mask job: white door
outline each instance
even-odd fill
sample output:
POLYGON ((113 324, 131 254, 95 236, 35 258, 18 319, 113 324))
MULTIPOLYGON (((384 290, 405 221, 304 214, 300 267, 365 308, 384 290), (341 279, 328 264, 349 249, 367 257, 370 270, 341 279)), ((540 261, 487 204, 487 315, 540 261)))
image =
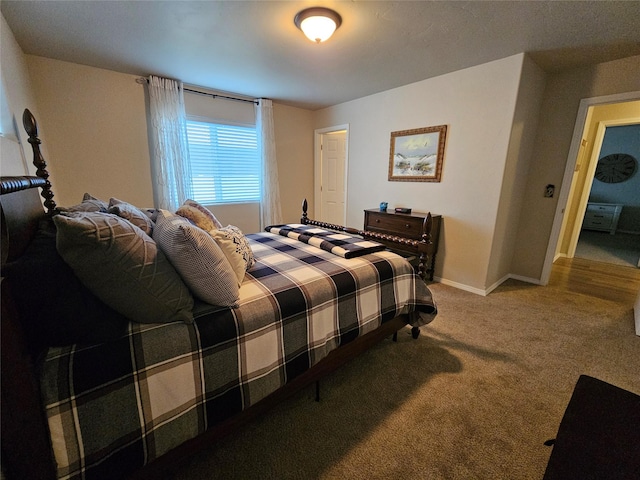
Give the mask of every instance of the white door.
POLYGON ((320 215, 319 220, 326 222, 340 225, 344 225, 345 221, 345 169, 346 147, 346 130, 326 133, 321 135, 321 159, 320 166, 321 172, 320 197, 320 215))

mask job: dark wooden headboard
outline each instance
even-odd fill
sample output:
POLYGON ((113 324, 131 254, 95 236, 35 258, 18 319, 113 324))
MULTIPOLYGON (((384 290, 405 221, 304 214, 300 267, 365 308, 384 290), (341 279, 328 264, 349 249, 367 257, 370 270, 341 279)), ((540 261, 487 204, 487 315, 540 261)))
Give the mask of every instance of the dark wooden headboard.
POLYGON ((50 183, 48 179, 49 175, 46 163, 41 153, 36 120, 28 109, 24 110, 23 117, 23 125, 29 136, 28 142, 31 144, 33 152, 33 164, 36 168, 36 176, 0 177, 0 206, 2 242, 1 246, 2 258, 2 265, 19 257, 33 237, 39 220, 44 215, 52 215, 56 210, 56 205, 50 183), (44 203, 39 199, 38 188, 42 189, 39 195, 44 199, 44 203))
MULTIPOLYGON (((2 405, 1 428, 2 463, 8 479, 19 478, 55 479, 53 456, 46 426, 46 419, 40 399, 40 392, 36 372, 36 360, 27 342, 18 313, 12 301, 11 282, 3 273, 1 293, 1 399, 2 405)), ((36 121, 29 110, 24 110, 23 121, 34 155, 33 163, 37 170, 36 176, 0 177, 1 250, 3 271, 6 264, 20 257, 34 237, 40 220, 47 215, 54 215, 56 208, 45 162, 40 152, 36 121)))

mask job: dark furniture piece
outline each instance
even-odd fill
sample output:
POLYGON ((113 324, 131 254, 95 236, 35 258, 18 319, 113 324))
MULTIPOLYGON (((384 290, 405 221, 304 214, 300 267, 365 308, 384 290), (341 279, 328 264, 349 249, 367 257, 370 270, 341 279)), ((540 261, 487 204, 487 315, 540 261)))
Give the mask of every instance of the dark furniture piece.
POLYGON ((543 480, 587 480, 591 479, 628 480, 640 478, 640 396, 623 389, 587 375, 580 375, 561 422, 543 480))
MULTIPOLYGON (((404 237, 416 240, 421 240, 424 234, 423 224, 427 214, 418 212, 413 212, 409 214, 396 213, 377 209, 366 209, 364 217, 364 230, 390 235, 404 237)), ((426 263, 426 273, 432 282, 435 266, 435 258, 437 253, 441 220, 441 215, 430 214, 432 222, 429 234, 426 263)), ((401 254, 421 254, 413 245, 393 243, 382 238, 379 242, 384 244, 391 250, 401 254)))

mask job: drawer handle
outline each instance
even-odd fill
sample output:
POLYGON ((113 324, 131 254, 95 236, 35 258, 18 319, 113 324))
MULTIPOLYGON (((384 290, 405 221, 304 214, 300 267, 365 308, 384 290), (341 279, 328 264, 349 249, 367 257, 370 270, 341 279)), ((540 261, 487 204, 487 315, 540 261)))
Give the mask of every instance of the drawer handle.
POLYGON ((406 228, 410 228, 410 224, 405 224, 405 226, 406 228))
POLYGON ((380 220, 378 219, 375 220, 376 223, 380 223, 380 220))

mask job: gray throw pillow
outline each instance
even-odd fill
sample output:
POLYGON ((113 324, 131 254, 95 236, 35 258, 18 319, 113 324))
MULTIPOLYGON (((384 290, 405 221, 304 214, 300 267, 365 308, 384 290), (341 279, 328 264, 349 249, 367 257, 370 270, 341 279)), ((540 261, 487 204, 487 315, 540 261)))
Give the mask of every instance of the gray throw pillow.
POLYGON ((153 232, 153 238, 180 274, 195 296, 208 303, 214 305, 228 307, 236 307, 239 297, 239 288, 236 276, 224 253, 209 234, 200 228, 190 223, 187 219, 160 209, 153 232))
POLYGON ((108 204, 102 200, 94 197, 88 193, 85 193, 81 203, 68 207, 60 207, 60 211, 71 212, 107 212, 108 204))
POLYGON ((154 224, 149 215, 148 215, 143 211, 133 205, 115 198, 110 198, 108 212, 116 215, 127 220, 143 230, 146 234, 151 236, 154 224))
POLYGON ((131 320, 143 323, 162 323, 174 321, 192 322, 193 297, 171 264, 153 240, 140 229, 126 220, 112 214, 96 212, 78 212, 53 217, 57 230, 56 247, 61 256, 87 288, 105 303, 131 320))

